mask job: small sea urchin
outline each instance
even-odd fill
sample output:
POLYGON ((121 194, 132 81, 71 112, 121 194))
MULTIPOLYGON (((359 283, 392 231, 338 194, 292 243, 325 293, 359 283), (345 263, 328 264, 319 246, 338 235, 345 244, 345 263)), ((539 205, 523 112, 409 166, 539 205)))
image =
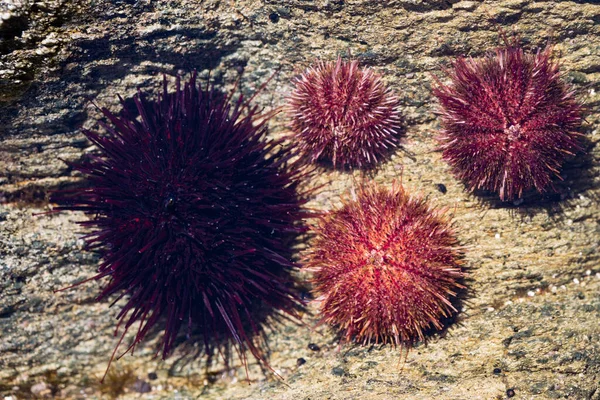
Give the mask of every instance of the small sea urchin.
POLYGON ((266 139, 266 117, 240 99, 233 102, 213 89, 200 87, 194 74, 182 87, 178 78, 174 93, 168 92, 166 77, 163 92, 155 101, 140 93, 134 97, 135 111, 124 108, 119 117, 103 108, 105 134, 89 131, 83 132, 98 148, 99 154, 71 166, 87 178, 87 186, 54 196, 61 210, 82 210, 92 218, 84 224, 93 230, 87 237, 88 247, 99 250, 103 259, 95 279, 110 277, 99 299, 115 294, 128 299, 118 316, 126 331, 137 321, 140 325, 130 349, 147 335, 153 326, 164 323, 162 355, 168 355, 180 330, 203 336, 203 348, 209 357, 226 340, 234 345, 245 364, 245 351, 249 350, 258 360, 264 361, 263 352, 254 338, 263 329, 253 318, 253 312, 262 307, 296 316, 299 302, 293 290, 289 273, 295 265, 290 259, 290 239, 305 229, 298 222, 307 215, 302 207, 306 199, 297 187, 303 170, 288 164, 291 154, 277 141, 266 139))
POLYGON ((387 156, 398 146, 403 130, 398 98, 371 68, 359 68, 357 61, 345 62, 338 58, 337 62, 320 62, 304 71, 294 82, 295 87, 288 100, 288 106, 293 134, 293 141, 297 144, 300 154, 310 162, 323 161, 332 163, 334 168, 371 168, 387 156))
POLYGON ((321 310, 324 321, 339 328, 345 339, 364 343, 389 342, 395 345, 411 345, 424 338, 424 332, 430 328, 443 329, 440 320, 456 312, 451 301, 462 286, 459 282, 463 276, 460 248, 446 218, 421 199, 408 196, 398 184, 390 190, 371 186, 360 187, 354 200, 346 201, 342 208, 323 217, 316 228, 316 237, 312 250, 308 252, 306 266, 315 270, 314 279, 315 290, 322 298, 321 310))
POLYGON ((455 175, 471 189, 483 189, 499 193, 501 200, 510 200, 521 197, 524 191, 534 188, 541 193, 551 187, 553 177, 559 177, 560 170, 566 159, 572 156, 581 149, 577 129, 581 122, 581 104, 577 101, 574 91, 562 80, 558 62, 553 59, 551 46, 534 54, 525 53, 516 43, 511 43, 480 59, 458 58, 446 73, 450 81, 447 85, 439 82, 432 92, 439 99, 443 130, 440 139, 444 159, 450 164, 455 175))

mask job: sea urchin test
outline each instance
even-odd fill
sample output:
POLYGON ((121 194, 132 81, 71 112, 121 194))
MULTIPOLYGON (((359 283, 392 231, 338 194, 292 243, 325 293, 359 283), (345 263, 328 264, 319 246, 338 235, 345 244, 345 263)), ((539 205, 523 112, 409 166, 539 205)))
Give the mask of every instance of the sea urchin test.
POLYGON ((449 84, 438 83, 433 92, 439 101, 443 128, 440 141, 444 159, 450 164, 455 175, 465 183, 469 189, 483 189, 498 193, 501 200, 511 200, 522 197, 524 192, 534 188, 540 193, 552 188, 553 177, 560 177, 560 170, 565 161, 581 150, 580 135, 577 130, 581 123, 581 107, 572 88, 563 80, 559 68, 559 63, 552 58, 551 46, 532 54, 526 53, 515 41, 480 59, 458 58, 446 72, 449 84))
POLYGON ((387 343, 409 346, 425 339, 424 332, 432 328, 439 330, 443 328, 441 320, 457 312, 452 301, 463 286, 459 282, 463 278, 461 249, 446 217, 439 211, 429 206, 425 200, 409 196, 399 184, 389 189, 370 185, 359 187, 353 199, 347 199, 342 207, 324 216, 315 228, 315 239, 307 255, 307 267, 313 269, 315 290, 321 299, 321 312, 324 321, 339 329, 345 340, 363 343, 387 343))
POLYGON ((331 163, 334 168, 372 168, 391 155, 399 144, 403 131, 402 123, 403 119, 399 109, 399 99, 390 88, 386 86, 379 75, 369 68, 359 68, 357 61, 346 62, 339 59, 335 62, 320 62, 305 70, 294 82, 295 87, 288 100, 288 106, 293 134, 292 140, 297 144, 300 155, 308 162, 322 162, 331 163))

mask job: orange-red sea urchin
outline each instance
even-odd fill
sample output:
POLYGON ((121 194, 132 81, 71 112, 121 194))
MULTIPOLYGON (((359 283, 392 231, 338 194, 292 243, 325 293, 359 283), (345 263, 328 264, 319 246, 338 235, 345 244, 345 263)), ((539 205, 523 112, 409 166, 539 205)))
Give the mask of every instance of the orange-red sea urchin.
POLYGON ((449 84, 438 83, 433 92, 439 101, 443 130, 440 139, 444 157, 452 167, 453 173, 471 189, 483 189, 499 193, 500 200, 511 200, 521 197, 524 192, 534 188, 540 193, 552 187, 552 177, 558 177, 565 160, 581 150, 580 135, 576 131, 582 121, 581 112, 582 107, 571 88, 562 79, 558 64, 552 57, 551 46, 534 54, 527 53, 514 41, 481 59, 458 58, 446 72, 449 84))
POLYGON ((438 330, 443 328, 442 320, 457 312, 451 301, 463 286, 459 283, 463 277, 461 249, 447 219, 442 212, 431 207, 423 199, 409 196, 399 184, 390 189, 368 186, 360 186, 353 200, 346 201, 342 208, 323 217, 317 225, 314 245, 308 255, 307 266, 315 270, 313 281, 316 292, 322 297, 321 310, 324 321, 338 328, 346 341, 354 340, 363 344, 383 342, 409 346, 425 338, 424 333, 431 328, 438 330))
POLYGON ((331 163, 334 168, 373 168, 382 160, 390 156, 392 152, 399 144, 403 131, 402 123, 403 119, 399 109, 399 100, 392 90, 384 84, 380 76, 369 68, 359 68, 357 61, 346 62, 339 59, 335 62, 320 62, 305 70, 294 82, 295 87, 288 100, 288 107, 293 135, 293 139, 304 159, 310 162, 320 162, 331 163))

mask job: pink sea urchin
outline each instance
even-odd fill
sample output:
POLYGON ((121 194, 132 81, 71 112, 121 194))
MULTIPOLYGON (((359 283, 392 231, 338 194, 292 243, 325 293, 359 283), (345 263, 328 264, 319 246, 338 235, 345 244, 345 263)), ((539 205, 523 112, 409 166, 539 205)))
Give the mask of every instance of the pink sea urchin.
POLYGON ((390 342, 395 345, 410 345, 424 338, 424 332, 430 328, 443 329, 440 320, 456 312, 451 301, 461 287, 460 280, 463 276, 460 246, 445 217, 422 199, 408 196, 399 184, 390 189, 367 186, 359 188, 354 200, 346 200, 343 207, 323 217, 315 229, 316 239, 307 256, 307 266, 314 269, 314 283, 316 292, 322 297, 321 310, 324 321, 340 329, 345 339, 364 343, 377 342, 390 342))
POLYGON ((433 92, 439 101, 443 130, 440 139, 444 159, 450 164, 455 175, 471 189, 483 189, 499 193, 500 200, 510 200, 521 197, 526 190, 534 188, 542 192, 552 187, 552 177, 558 177, 563 162, 581 149, 577 129, 581 122, 581 107, 573 90, 562 79, 558 63, 553 59, 551 46, 534 54, 525 53, 515 42, 496 50, 481 59, 459 57, 446 72, 450 82, 446 84, 438 83, 433 92))
POLYGON ((310 162, 323 161, 332 163, 334 168, 371 168, 390 154, 398 146, 403 130, 402 125, 403 119, 399 109, 399 99, 371 68, 359 68, 357 61, 346 62, 339 59, 335 62, 320 62, 304 71, 294 82, 295 87, 288 100, 288 107, 292 122, 293 140, 297 144, 300 154, 310 162))
POLYGON ((245 364, 247 350, 260 361, 265 361, 263 352, 255 339, 262 331, 260 321, 255 320, 255 310, 277 310, 294 318, 300 303, 292 288, 290 272, 296 266, 291 260, 290 238, 305 230, 301 221, 307 214, 302 207, 307 198, 298 189, 299 180, 303 175, 302 169, 290 165, 291 154, 278 141, 266 139, 266 117, 240 99, 234 102, 214 89, 198 85, 194 73, 189 81, 182 86, 178 78, 175 92, 168 92, 166 77, 163 92, 155 101, 140 93, 134 97, 135 110, 124 108, 120 116, 103 109, 106 134, 90 131, 83 132, 98 148, 98 155, 70 165, 86 177, 86 186, 54 195, 60 210, 81 210, 91 217, 83 225, 92 228, 87 238, 88 247, 99 251, 103 260, 94 279, 109 278, 99 298, 115 295, 128 297, 118 317, 126 331, 139 322, 139 328, 130 349, 139 342, 156 326, 164 327, 163 358, 169 354, 181 330, 189 335, 198 333, 203 339, 200 347, 210 357, 215 349, 232 342, 245 364))

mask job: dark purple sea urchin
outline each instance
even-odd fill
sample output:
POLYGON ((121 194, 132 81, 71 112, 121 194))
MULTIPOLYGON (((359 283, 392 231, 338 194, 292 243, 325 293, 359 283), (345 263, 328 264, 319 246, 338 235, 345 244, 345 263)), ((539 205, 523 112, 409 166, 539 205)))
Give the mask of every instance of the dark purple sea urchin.
POLYGON ((290 239, 305 229, 298 222, 307 215, 302 207, 306 200, 297 187, 303 170, 289 165, 290 154, 276 141, 266 139, 266 117, 240 99, 234 103, 213 89, 200 87, 194 73, 189 82, 181 86, 179 78, 174 93, 168 93, 166 77, 163 92, 155 102, 140 94, 134 97, 136 111, 127 110, 124 101, 121 117, 101 109, 109 124, 102 124, 107 134, 88 131, 83 132, 99 148, 99 154, 72 166, 86 177, 88 186, 55 196, 59 210, 82 210, 92 218, 83 224, 93 230, 87 237, 88 247, 100 251, 103 260, 95 279, 109 277, 108 283, 100 295, 100 299, 116 294, 129 297, 118 316, 126 331, 137 321, 140 325, 130 349, 147 335, 153 326, 164 322, 163 357, 168 355, 180 330, 202 335, 204 351, 209 356, 226 341, 233 343, 242 360, 246 364, 245 351, 249 350, 258 360, 265 362, 262 349, 254 338, 263 330, 252 314, 261 306, 295 317, 299 302, 291 286, 289 272, 296 266, 290 259, 290 239))
POLYGON ((343 207, 323 217, 315 230, 315 240, 308 253, 306 266, 315 270, 313 280, 316 292, 322 297, 321 312, 324 321, 338 328, 346 341, 354 340, 363 344, 382 342, 409 346, 424 338, 424 332, 432 328, 442 330, 441 320, 452 315, 456 311, 451 301, 462 286, 459 282, 464 275, 461 269, 461 249, 447 219, 442 212, 431 207, 422 199, 408 196, 399 184, 389 189, 371 186, 359 187, 354 200, 345 200, 343 207))
POLYGON ((562 79, 558 63, 553 59, 551 46, 534 54, 525 53, 516 41, 480 59, 458 58, 446 72, 450 82, 446 84, 438 83, 433 92, 439 101, 443 130, 440 139, 444 159, 452 166, 452 171, 471 189, 484 189, 499 193, 501 200, 510 200, 521 197, 524 191, 534 188, 541 193, 551 187, 553 177, 560 177, 559 173, 563 163, 581 149, 577 130, 581 122, 581 107, 573 90, 562 79))
POLYGON ((294 82, 295 87, 288 100, 288 106, 293 134, 292 138, 303 158, 309 162, 324 161, 332 163, 334 168, 371 168, 390 154, 399 145, 400 137, 403 133, 402 123, 403 119, 399 110, 399 100, 389 87, 384 84, 380 76, 369 68, 359 68, 357 61, 345 62, 338 58, 337 62, 320 62, 304 71, 294 82))

